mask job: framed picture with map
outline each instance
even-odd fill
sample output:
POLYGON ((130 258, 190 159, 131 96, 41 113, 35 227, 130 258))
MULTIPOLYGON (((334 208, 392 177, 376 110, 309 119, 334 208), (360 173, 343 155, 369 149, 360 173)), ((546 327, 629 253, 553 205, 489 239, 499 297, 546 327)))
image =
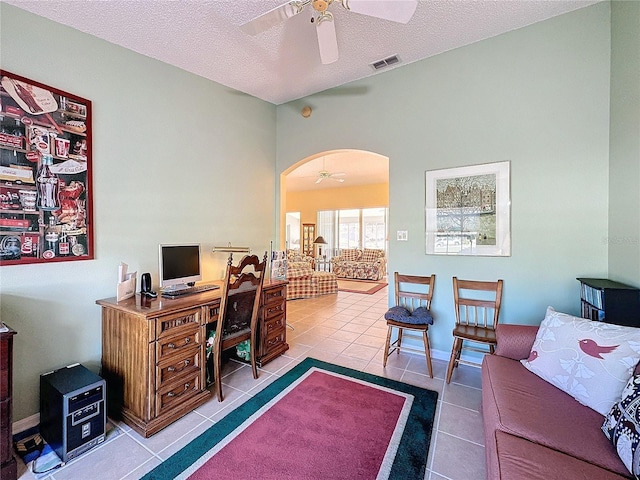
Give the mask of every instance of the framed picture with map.
POLYGON ((510 223, 510 161, 426 171, 426 253, 437 255, 504 256, 511 256, 510 223))

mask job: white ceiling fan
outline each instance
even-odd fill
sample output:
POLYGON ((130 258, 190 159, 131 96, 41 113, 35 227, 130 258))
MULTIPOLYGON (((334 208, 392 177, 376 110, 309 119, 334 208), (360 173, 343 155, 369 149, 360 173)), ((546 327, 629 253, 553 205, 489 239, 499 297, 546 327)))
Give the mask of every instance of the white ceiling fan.
POLYGON ((325 158, 326 157, 322 157, 322 164, 323 162, 322 170, 318 171, 317 177, 314 184, 320 184, 323 180, 327 179, 341 183, 345 182, 343 178, 336 178, 338 177, 342 177, 346 175, 346 173, 342 172, 333 173, 326 169, 325 158))
POLYGON ((326 170, 323 170, 318 172, 318 177, 315 182, 315 184, 320 184, 323 180, 328 179, 341 183, 345 182, 343 178, 334 178, 337 177, 341 177, 346 175, 346 173, 341 172, 337 173, 333 173, 326 170))
POLYGON ((337 61, 339 56, 336 33, 333 15, 327 9, 333 3, 339 3, 348 11, 405 24, 412 18, 418 4, 418 0, 292 0, 261 15, 242 25, 241 28, 246 34, 255 35, 267 30, 277 24, 300 13, 310 4, 317 14, 311 21, 315 22, 321 60, 323 64, 329 64, 337 61))

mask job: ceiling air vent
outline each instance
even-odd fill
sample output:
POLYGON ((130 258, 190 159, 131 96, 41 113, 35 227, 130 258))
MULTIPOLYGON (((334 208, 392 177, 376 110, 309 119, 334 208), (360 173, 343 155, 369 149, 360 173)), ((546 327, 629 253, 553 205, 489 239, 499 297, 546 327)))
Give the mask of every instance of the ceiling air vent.
POLYGON ((379 70, 401 62, 397 54, 375 62, 374 62, 370 64, 374 70, 379 70))

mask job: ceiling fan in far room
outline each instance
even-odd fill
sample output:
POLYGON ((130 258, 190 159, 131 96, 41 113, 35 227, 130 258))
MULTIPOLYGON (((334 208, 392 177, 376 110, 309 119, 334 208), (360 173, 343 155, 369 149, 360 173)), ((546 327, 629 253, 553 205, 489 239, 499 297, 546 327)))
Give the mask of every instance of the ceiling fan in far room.
POLYGON ((328 179, 341 183, 345 182, 343 178, 335 178, 340 177, 347 175, 343 172, 333 173, 323 169, 324 170, 318 171, 318 176, 314 184, 320 184, 323 180, 328 179))
POLYGON ((419 0, 292 0, 261 15, 242 25, 241 29, 247 34, 254 35, 266 31, 280 22, 299 14, 310 4, 317 14, 310 21, 316 25, 317 36, 322 64, 329 64, 337 61, 339 56, 336 33, 333 15, 327 10, 332 3, 339 3, 348 11, 405 24, 412 18, 419 0))

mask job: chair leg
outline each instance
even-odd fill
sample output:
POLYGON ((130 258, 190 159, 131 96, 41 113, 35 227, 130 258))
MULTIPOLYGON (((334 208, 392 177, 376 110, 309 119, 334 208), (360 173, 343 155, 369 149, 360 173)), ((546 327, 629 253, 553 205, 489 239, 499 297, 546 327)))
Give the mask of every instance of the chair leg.
POLYGON ((402 338, 403 329, 399 327, 398 330, 397 350, 398 355, 400 352, 400 350, 402 338))
POLYGON ((428 331, 424 329, 423 334, 423 340, 425 349, 425 353, 427 365, 428 370, 430 378, 433 378, 432 364, 430 352, 430 348, 428 335, 428 331))
POLYGON ((454 367, 457 367, 458 362, 457 361, 459 357, 461 351, 462 343, 462 339, 454 336, 454 341, 453 345, 450 359, 448 367, 447 374, 446 383, 449 384, 450 382, 454 367))
POLYGON ((495 345, 493 344, 489 344, 489 348, 490 354, 494 354, 495 352, 495 345))
POLYGON ((217 349, 214 348, 213 356, 214 372, 214 391, 216 395, 219 402, 222 402, 223 398, 222 394, 221 375, 221 352, 217 349))
POLYGON ((251 334, 250 345, 250 359, 253 377, 254 379, 258 379, 257 362, 256 356, 257 352, 256 343, 257 341, 255 333, 255 329, 251 334))
POLYGON ((388 330, 386 340, 384 352, 383 365, 383 367, 386 367, 388 357, 389 353, 390 344, 392 333, 392 326, 388 326, 388 330))

